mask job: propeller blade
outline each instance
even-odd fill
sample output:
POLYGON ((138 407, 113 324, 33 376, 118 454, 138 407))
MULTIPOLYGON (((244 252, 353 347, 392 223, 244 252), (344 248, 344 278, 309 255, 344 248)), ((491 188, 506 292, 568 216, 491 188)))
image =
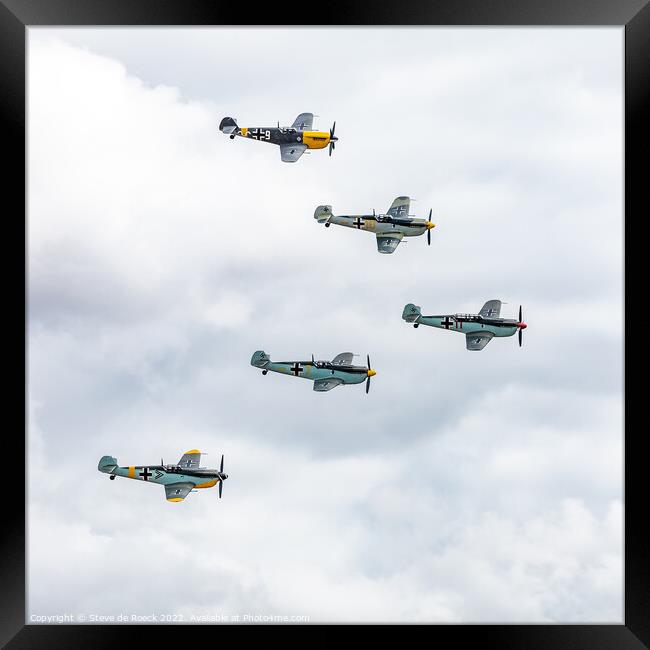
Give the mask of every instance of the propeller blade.
POLYGON ((369 353, 367 356, 367 365, 369 371, 371 368, 369 356, 369 353))
POLYGON ((521 324, 522 320, 522 307, 520 304, 519 313, 519 321, 521 324))
POLYGON ((220 472, 223 472, 224 462, 224 455, 222 454, 220 466, 220 472))
POLYGON ((369 375, 366 381, 366 389, 365 391, 367 395, 369 391, 370 381, 370 377, 369 375))
POLYGON ((430 247, 431 244, 431 229, 428 229, 427 232, 427 242, 430 247))
POLYGON ((518 329, 518 335, 519 347, 523 346, 522 345, 522 329, 518 329))
POLYGON ((220 480, 219 485, 219 496, 220 500, 222 498, 223 480, 220 480))

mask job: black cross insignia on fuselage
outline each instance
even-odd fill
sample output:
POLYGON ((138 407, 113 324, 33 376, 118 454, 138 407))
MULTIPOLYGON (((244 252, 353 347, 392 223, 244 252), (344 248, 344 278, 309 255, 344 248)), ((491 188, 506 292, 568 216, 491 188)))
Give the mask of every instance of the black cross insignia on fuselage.
POLYGON ((148 478, 152 476, 152 473, 145 467, 144 469, 143 467, 139 474, 142 479, 146 481, 148 480, 148 478))
POLYGON ((446 329, 448 329, 453 325, 453 321, 449 316, 445 316, 445 317, 441 323, 446 329))
POLYGON ((365 221, 364 221, 359 217, 357 217, 353 223, 358 229, 360 229, 365 225, 365 221))
POLYGON ((291 372, 296 376, 303 372, 304 368, 298 364, 297 362, 290 368, 291 372))

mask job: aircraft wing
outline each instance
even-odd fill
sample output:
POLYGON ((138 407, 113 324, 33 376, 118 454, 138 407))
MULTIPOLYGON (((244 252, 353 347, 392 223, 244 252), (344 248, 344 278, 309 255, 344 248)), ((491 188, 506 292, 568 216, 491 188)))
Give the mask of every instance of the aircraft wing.
POLYGON ((302 113, 297 116, 292 125, 292 127, 301 130, 311 131, 313 126, 313 121, 314 115, 311 113, 302 113))
POLYGON ((493 338, 493 334, 489 332, 478 332, 474 333, 466 333, 466 346, 468 350, 476 350, 474 351, 482 350, 489 342, 493 338))
POLYGON ((281 160, 284 162, 296 162, 301 156, 307 148, 307 145, 303 144, 284 144, 280 145, 281 155, 281 160))
POLYGON ((344 382, 338 378, 333 377, 331 378, 327 378, 319 379, 314 381, 313 390, 319 392, 325 392, 330 390, 342 384, 344 382))
POLYGON ((331 363, 334 365, 352 365, 353 359, 353 353, 347 352, 345 353, 341 353, 335 356, 331 363))
POLYGON ((491 300, 486 302, 479 312, 480 316, 488 318, 500 318, 501 300, 491 300))
POLYGON ((179 482, 177 483, 170 484, 163 486, 165 487, 166 499, 169 501, 176 502, 184 500, 194 487, 194 485, 190 483, 179 482))
POLYGON ((393 253, 399 244, 403 237, 402 233, 397 232, 388 234, 376 235, 378 252, 388 254, 393 253))
POLYGON ((199 468, 201 453, 200 451, 195 449, 185 452, 177 464, 184 469, 195 469, 199 468))
POLYGON ((407 218, 409 213, 410 205, 410 198, 407 196, 402 196, 396 198, 393 202, 387 213, 390 216, 394 218, 407 218))

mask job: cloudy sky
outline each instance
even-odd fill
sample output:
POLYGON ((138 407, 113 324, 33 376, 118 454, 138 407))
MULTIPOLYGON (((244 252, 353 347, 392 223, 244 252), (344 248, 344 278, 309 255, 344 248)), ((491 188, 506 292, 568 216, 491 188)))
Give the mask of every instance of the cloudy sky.
POLYGON ((622 498, 622 29, 252 29, 29 29, 29 258, 29 371, 28 617, 58 615, 305 616, 314 621, 547 622, 622 622, 622 498), (203 463, 214 468, 223 452, 229 477, 221 501, 211 489, 170 505, 161 487, 114 480, 96 471, 99 457, 113 454, 122 465, 176 462, 191 447, 209 452, 203 463), (401 319, 402 306, 413 301, 427 313, 475 312, 493 297, 505 301, 501 315, 514 318, 520 303, 529 326, 520 350, 514 338, 493 341, 481 353, 469 353, 459 334, 407 326, 401 319), (341 213, 383 212, 401 194, 413 196, 412 214, 434 213, 433 243, 413 238, 389 256, 378 254, 372 235, 315 223, 313 209, 325 202, 341 213), (258 348, 277 358, 331 358, 339 352, 369 353, 377 373, 368 396, 360 385, 314 394, 311 383, 258 372, 248 362, 258 348), (288 124, 303 111, 317 113, 316 125, 326 130, 336 119, 339 142, 331 159, 322 151, 284 165, 275 146, 226 138, 217 128, 221 117, 231 114, 244 126, 288 124))

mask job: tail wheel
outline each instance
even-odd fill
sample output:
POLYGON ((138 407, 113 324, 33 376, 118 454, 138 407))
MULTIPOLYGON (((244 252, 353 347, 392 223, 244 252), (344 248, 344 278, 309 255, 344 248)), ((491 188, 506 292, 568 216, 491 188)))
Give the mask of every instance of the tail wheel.
POLYGON ((268 370, 263 370, 262 373, 262 375, 266 375, 268 372, 268 370))

